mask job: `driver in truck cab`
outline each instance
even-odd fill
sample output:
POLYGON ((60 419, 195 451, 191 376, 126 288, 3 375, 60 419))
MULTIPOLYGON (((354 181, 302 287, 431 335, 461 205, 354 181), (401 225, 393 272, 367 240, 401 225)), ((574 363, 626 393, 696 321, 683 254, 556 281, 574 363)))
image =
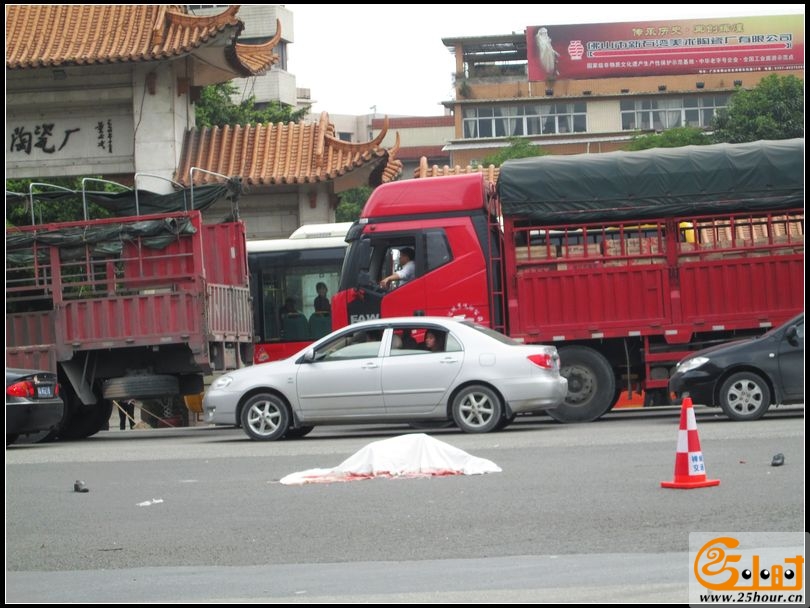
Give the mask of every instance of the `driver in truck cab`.
POLYGON ((383 278, 380 282, 380 286, 387 289, 392 281, 398 281, 400 287, 415 277, 414 250, 409 247, 405 247, 400 250, 400 260, 401 268, 397 271, 388 276, 383 278))

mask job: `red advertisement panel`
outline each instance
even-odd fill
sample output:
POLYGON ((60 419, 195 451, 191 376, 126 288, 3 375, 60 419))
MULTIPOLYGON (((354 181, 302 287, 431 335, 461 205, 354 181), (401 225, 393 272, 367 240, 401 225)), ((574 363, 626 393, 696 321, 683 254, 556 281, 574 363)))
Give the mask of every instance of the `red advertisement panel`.
POLYGON ((533 26, 527 27, 528 76, 530 81, 680 74, 694 74, 780 70, 799 70, 804 68, 804 15, 786 15, 731 18, 709 18, 689 20, 655 21, 600 24, 533 26))

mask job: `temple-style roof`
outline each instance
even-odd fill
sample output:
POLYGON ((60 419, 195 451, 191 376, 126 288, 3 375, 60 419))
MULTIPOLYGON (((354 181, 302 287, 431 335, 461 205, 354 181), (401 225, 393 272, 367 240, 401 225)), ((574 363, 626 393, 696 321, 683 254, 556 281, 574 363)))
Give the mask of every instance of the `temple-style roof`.
POLYGON ((486 183, 496 184, 499 173, 499 168, 494 165, 490 165, 486 167, 480 165, 475 167, 469 166, 463 167, 457 166, 453 167, 445 166, 441 167, 434 165, 429 167, 427 157, 421 157, 419 166, 414 171, 414 178, 426 178, 467 174, 479 172, 483 174, 486 183))
MULTIPOLYGON (((193 167, 228 176, 240 176, 247 185, 268 185, 301 184, 328 181, 363 168, 371 171, 371 186, 396 179, 402 171, 402 163, 395 158, 400 138, 390 151, 379 146, 388 131, 388 123, 372 141, 360 143, 345 142, 336 137, 334 125, 329 122, 328 114, 324 112, 317 123, 262 124, 256 125, 214 127, 188 130, 185 135, 180 162, 174 180, 189 185, 189 171, 193 167)), ((194 184, 213 183, 220 178, 200 171, 194 175, 194 184)))
POLYGON ((219 15, 199 16, 188 14, 182 5, 123 5, 11 5, 6 7, 6 65, 9 70, 134 62, 162 61, 187 56, 195 60, 193 85, 202 86, 263 73, 279 60, 271 51, 281 38, 280 24, 277 20, 276 34, 271 41, 254 45, 238 43, 237 39, 243 28, 243 23, 237 17, 239 6, 229 6, 219 15))

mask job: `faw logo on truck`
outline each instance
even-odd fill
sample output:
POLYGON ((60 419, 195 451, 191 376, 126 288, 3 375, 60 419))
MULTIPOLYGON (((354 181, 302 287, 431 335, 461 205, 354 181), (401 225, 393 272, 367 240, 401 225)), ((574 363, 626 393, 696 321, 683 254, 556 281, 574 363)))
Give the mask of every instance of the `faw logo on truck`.
POLYGON ((372 313, 370 314, 356 314, 350 315, 350 323, 352 324, 360 321, 377 319, 381 318, 379 313, 376 314, 372 313))

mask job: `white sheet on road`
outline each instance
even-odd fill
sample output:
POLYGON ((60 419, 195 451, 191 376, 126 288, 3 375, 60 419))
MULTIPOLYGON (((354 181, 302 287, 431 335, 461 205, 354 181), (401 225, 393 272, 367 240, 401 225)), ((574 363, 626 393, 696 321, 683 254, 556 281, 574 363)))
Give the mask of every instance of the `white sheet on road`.
POLYGON ((420 433, 403 435, 369 444, 334 468, 330 469, 311 469, 288 475, 281 479, 280 483, 287 485, 297 485, 311 483, 321 483, 342 482, 381 477, 425 477, 459 475, 473 475, 502 471, 497 465, 488 460, 472 456, 462 450, 424 434, 420 433))

